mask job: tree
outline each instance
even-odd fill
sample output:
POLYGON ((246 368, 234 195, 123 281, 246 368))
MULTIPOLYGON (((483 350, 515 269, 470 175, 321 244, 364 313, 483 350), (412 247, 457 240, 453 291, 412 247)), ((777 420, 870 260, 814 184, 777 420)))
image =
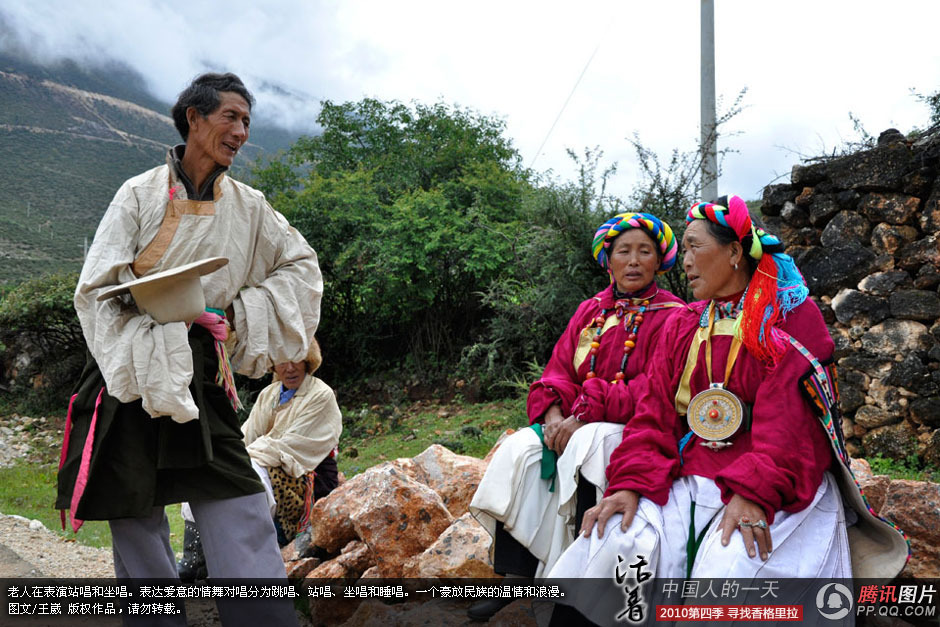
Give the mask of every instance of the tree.
POLYGON ((525 387, 541 370, 551 354, 552 348, 579 304, 608 285, 608 278, 592 257, 591 245, 596 228, 613 215, 627 210, 619 201, 606 193, 607 180, 616 172, 616 166, 600 167, 604 152, 596 147, 585 151, 581 157, 569 149, 568 153, 577 165, 578 177, 576 182, 543 181, 527 195, 522 209, 523 227, 512 234, 511 247, 513 260, 483 293, 483 304, 492 311, 477 341, 464 350, 461 368, 463 374, 477 379, 486 390, 518 381, 518 387, 525 387))
POLYGON ((924 94, 917 92, 912 89, 911 92, 914 97, 928 107, 929 111, 929 116, 930 127, 935 127, 940 125, 940 91, 936 91, 930 94, 924 94))
POLYGON ((477 331, 486 314, 480 296, 511 259, 511 236, 519 219, 523 195, 531 188, 517 152, 504 134, 503 121, 440 103, 431 106, 368 99, 343 105, 324 101, 318 120, 323 134, 300 139, 280 158, 255 170, 255 177, 273 203, 316 248, 325 280, 325 294, 319 334, 326 356, 324 367, 344 370, 344 376, 371 373, 406 364, 422 375, 435 372, 439 363, 453 363, 477 331))

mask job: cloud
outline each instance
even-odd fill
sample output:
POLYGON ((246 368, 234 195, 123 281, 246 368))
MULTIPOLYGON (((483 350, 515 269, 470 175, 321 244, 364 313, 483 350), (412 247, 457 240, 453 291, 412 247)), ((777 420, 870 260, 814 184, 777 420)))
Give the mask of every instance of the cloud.
MULTIPOLYGON (((116 59, 142 74, 154 96, 171 103, 193 76, 205 71, 236 71, 257 95, 260 117, 277 121, 280 125, 297 130, 312 130, 320 99, 333 90, 331 73, 320 65, 331 13, 330 9, 300 1, 266 4, 237 0, 222 4, 202 1, 168 3, 160 0, 119 1, 91 0, 83 2, 54 2, 14 3, 0 8, 0 19, 37 61, 48 63, 67 58, 91 65, 102 65, 116 59)), ((8 35, 6 44, 13 43, 8 35)))
MULTIPOLYGON (((257 115, 289 128, 310 132, 322 98, 340 102, 369 96, 390 100, 455 103, 502 117, 525 163, 571 178, 575 172, 564 150, 598 146, 622 164, 609 189, 626 196, 637 183, 637 170, 628 139, 636 130, 648 146, 665 154, 674 147, 692 149, 699 134, 699 3, 688 0, 653 3, 596 0, 584 2, 480 0, 472 2, 346 0, 206 1, 139 0, 12 1, 0 8, 0 19, 43 60, 71 57, 90 63, 118 59, 141 73, 156 96, 170 102, 194 75, 211 68, 238 72, 258 97, 257 115)), ((926 93, 936 91, 940 67, 940 51, 932 31, 940 16, 940 4, 792 0, 785 3, 721 0, 716 3, 716 91, 729 100, 747 86, 746 109, 730 126, 742 134, 725 138, 721 144, 742 151, 727 158, 720 189, 752 195, 798 160, 793 151, 808 154, 833 147, 855 135, 848 114, 852 111, 874 135, 891 125, 904 130, 926 123, 927 110, 908 93, 912 87, 926 93)))

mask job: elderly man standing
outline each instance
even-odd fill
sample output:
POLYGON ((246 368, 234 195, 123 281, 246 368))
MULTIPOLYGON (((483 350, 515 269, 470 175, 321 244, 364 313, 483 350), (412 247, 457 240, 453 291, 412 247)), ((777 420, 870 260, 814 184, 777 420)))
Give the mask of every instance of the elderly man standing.
MULTIPOLYGON (((185 144, 170 149, 166 163, 124 182, 102 219, 84 264, 74 301, 91 356, 70 405, 58 483, 57 508, 71 511, 73 529, 85 519, 110 521, 117 577, 176 579, 177 573, 164 506, 189 500, 204 543, 211 578, 285 578, 285 572, 263 488, 251 466, 233 404, 237 404, 231 371, 259 378, 278 363, 304 360, 318 323, 322 281, 315 252, 258 191, 225 175, 235 156, 248 139, 253 98, 237 75, 212 73, 199 76, 181 94, 171 113, 185 144), (108 288, 210 257, 226 257, 229 264, 201 278, 207 311, 190 326, 183 322, 159 323, 128 296, 98 300, 108 288)), ((296 619, 289 605, 281 616, 265 614, 264 624, 294 624, 296 619)), ((247 624, 243 606, 228 621, 221 605, 222 621, 247 624)))

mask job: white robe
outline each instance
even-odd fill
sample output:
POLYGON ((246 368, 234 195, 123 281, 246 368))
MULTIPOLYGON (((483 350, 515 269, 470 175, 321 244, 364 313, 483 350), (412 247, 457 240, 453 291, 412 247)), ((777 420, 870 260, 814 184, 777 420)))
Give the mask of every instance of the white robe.
POLYGON ((213 256, 228 257, 228 266, 201 278, 207 306, 224 310, 233 304, 237 337, 231 356, 234 370, 252 377, 261 377, 276 363, 304 360, 318 323, 323 284, 315 253, 297 231, 266 202, 262 193, 223 174, 215 182, 215 202, 187 201, 184 186, 172 178, 170 165, 162 165, 126 181, 118 191, 100 223, 84 265, 73 301, 89 348, 102 373, 110 395, 125 403, 141 398, 144 410, 154 417, 168 415, 180 423, 197 418, 199 413, 188 389, 194 372, 185 323, 157 324, 148 314, 140 314, 129 295, 98 302, 95 297, 104 289, 135 279, 131 265, 158 235, 167 236, 167 229, 160 230, 165 219, 179 224, 154 264, 143 272, 143 276, 213 256))
MULTIPOLYGON (((711 479, 695 476, 681 477, 672 484, 667 504, 661 507, 644 497, 640 499, 634 520, 625 532, 620 529, 621 514, 614 515, 607 522, 603 537, 599 537, 596 524, 590 537, 578 537, 557 561, 549 574, 550 579, 592 578, 613 581, 619 564, 621 572, 628 570, 622 564, 633 564, 641 554, 646 561, 645 572, 657 578, 685 578, 687 573, 687 548, 691 519, 691 503, 695 501, 694 524, 696 536, 712 521, 696 555, 691 572, 692 579, 775 579, 798 578, 821 580, 851 579, 852 575, 845 514, 840 494, 833 475, 826 472, 811 505, 798 512, 776 512, 770 529, 773 549, 766 561, 748 556, 740 533, 735 530, 728 545, 722 547, 720 523, 724 508, 718 487, 711 479)), ((572 605, 597 625, 617 625, 615 617, 623 607, 624 599, 602 586, 575 586, 561 602, 572 605)))
POLYGON ((280 467, 289 475, 296 478, 315 470, 337 445, 342 431, 342 417, 333 391, 325 382, 308 373, 290 401, 279 405, 281 383, 276 381, 264 389, 259 395, 248 419, 242 426, 245 441, 250 458, 265 468, 280 467))
POLYGON ((550 482, 541 478, 541 461, 543 445, 532 428, 522 429, 505 439, 489 464, 469 507, 471 513, 493 536, 497 521, 502 522, 506 531, 530 551, 540 562, 535 577, 541 577, 550 570, 554 563, 575 537, 576 491, 580 474, 595 486, 597 498, 601 498, 607 486, 605 471, 612 452, 621 443, 624 425, 599 422, 586 424, 572 434, 563 454, 558 458, 554 492, 549 491, 550 482))

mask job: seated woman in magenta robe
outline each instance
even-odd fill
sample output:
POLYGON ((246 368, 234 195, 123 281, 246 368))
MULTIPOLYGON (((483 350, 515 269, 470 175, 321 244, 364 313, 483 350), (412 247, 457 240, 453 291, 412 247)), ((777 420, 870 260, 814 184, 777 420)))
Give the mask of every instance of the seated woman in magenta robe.
POLYGON ((620 442, 623 426, 631 418, 636 400, 635 381, 644 375, 653 354, 665 346, 659 337, 668 315, 685 305, 679 298, 657 285, 655 275, 668 271, 676 262, 677 244, 671 228, 653 215, 641 213, 625 213, 608 220, 596 231, 591 254, 610 276, 610 285, 578 307, 556 345, 542 376, 531 385, 527 405, 528 419, 533 426, 510 436, 498 449, 471 503, 470 510, 494 536, 494 564, 497 572, 531 577, 545 573, 575 536, 579 515, 598 500, 606 487, 604 472, 610 454, 620 442))

